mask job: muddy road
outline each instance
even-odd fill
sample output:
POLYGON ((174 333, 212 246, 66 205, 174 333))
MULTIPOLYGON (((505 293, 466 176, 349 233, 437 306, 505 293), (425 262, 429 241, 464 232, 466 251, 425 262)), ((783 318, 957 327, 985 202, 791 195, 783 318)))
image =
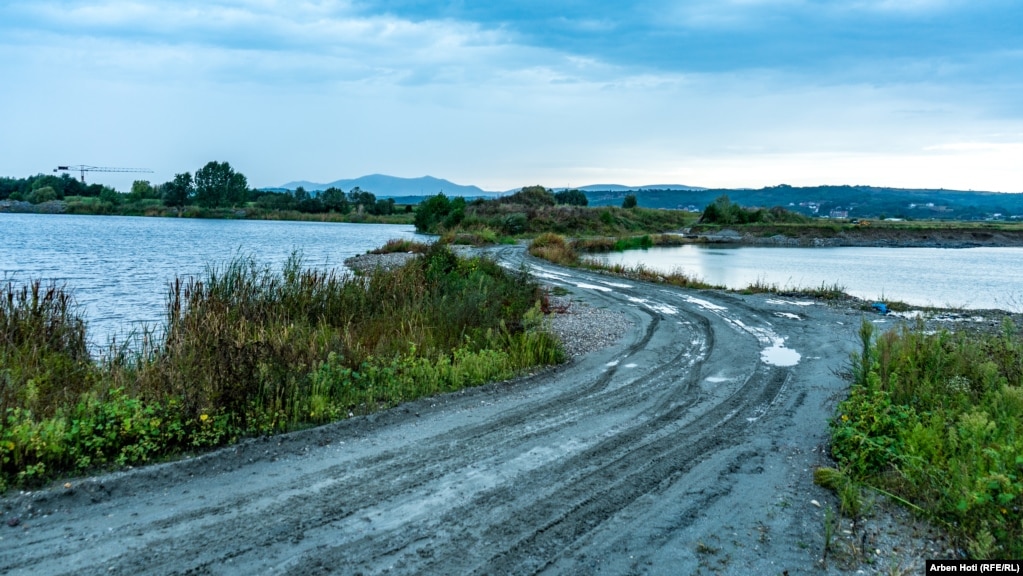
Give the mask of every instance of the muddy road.
POLYGON ((829 496, 812 484, 812 467, 825 462, 826 422, 846 385, 834 373, 846 367, 862 313, 777 297, 686 291, 563 269, 525 257, 520 246, 495 251, 512 267, 526 264, 545 282, 568 289, 576 300, 625 312, 634 328, 615 345, 545 373, 406 405, 392 410, 278 438, 258 439, 196 458, 89 479, 0 500, 0 574, 565 574, 818 573, 823 540, 821 503, 829 496))

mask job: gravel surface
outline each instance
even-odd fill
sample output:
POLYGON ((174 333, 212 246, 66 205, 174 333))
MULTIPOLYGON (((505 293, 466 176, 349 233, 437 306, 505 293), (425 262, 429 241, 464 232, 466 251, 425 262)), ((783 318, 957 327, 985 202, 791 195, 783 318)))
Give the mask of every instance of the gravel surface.
POLYGON ((378 267, 385 269, 389 269, 399 267, 403 265, 411 258, 415 256, 415 253, 396 252, 385 254, 365 254, 348 258, 343 263, 351 269, 358 272, 369 272, 378 267))
POLYGON ((571 357, 583 355, 615 344, 630 328, 632 324, 623 313, 596 307, 564 297, 552 296, 550 300, 551 307, 557 311, 550 315, 552 333, 560 339, 567 354, 571 357))

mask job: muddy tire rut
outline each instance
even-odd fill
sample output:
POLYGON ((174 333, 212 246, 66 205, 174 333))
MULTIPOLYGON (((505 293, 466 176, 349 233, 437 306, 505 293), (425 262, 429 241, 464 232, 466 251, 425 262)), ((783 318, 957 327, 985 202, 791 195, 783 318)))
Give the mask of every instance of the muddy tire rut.
POLYGON ((200 457, 99 477, 69 480, 73 485, 3 498, 4 517, 19 517, 18 527, 0 529, 0 574, 507 574, 744 573, 760 570, 819 573, 822 510, 810 502, 827 496, 812 484, 811 468, 821 460, 828 416, 845 385, 836 375, 855 345, 856 313, 805 302, 684 290, 604 278, 590 273, 557 268, 525 256, 521 247, 494 250, 509 267, 525 266, 585 304, 624 311, 634 329, 616 345, 536 375, 412 403, 385 412, 280 437, 256 439, 200 457), (799 362, 777 365, 765 357, 765 346, 779 344, 798 354, 799 362))

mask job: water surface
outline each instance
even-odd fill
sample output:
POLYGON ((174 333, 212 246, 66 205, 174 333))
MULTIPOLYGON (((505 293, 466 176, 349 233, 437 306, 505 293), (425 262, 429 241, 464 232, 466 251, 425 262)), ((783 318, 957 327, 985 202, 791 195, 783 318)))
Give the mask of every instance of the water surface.
POLYGON ((968 248, 964 249, 835 247, 828 248, 754 247, 724 247, 716 245, 688 245, 680 247, 656 248, 598 255, 594 258, 601 262, 631 266, 641 264, 664 273, 679 269, 708 283, 739 289, 759 281, 784 287, 816 287, 838 284, 849 294, 866 299, 887 299, 903 301, 914 305, 979 309, 999 308, 1013 310, 1023 309, 1023 248, 968 248))
POLYGON ((415 238, 413 226, 303 222, 61 215, 0 213, 0 278, 20 283, 36 279, 55 280, 71 288, 88 321, 91 342, 104 345, 110 336, 121 336, 142 323, 153 325, 162 322, 168 285, 173 278, 201 274, 208 265, 220 266, 241 254, 272 265, 283 263, 293 252, 300 252, 306 267, 343 268, 343 259, 376 248, 393 238, 415 238))

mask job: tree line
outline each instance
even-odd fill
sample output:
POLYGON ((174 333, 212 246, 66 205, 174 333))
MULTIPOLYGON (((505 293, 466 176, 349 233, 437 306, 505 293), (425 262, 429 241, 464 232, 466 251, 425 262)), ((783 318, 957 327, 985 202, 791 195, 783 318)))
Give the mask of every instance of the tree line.
POLYGON ((170 181, 154 185, 146 180, 135 180, 129 193, 121 193, 107 186, 96 184, 87 185, 67 174, 56 175, 40 174, 27 178, 0 178, 0 200, 26 201, 34 204, 73 197, 98 197, 100 201, 115 205, 144 201, 154 201, 180 211, 189 206, 211 209, 239 207, 251 205, 270 211, 294 211, 306 213, 364 213, 374 215, 388 215, 396 212, 394 199, 379 199, 372 193, 356 187, 347 192, 333 186, 315 195, 301 187, 293 191, 262 190, 249 187, 247 177, 226 162, 211 161, 194 172, 177 173, 170 181))

